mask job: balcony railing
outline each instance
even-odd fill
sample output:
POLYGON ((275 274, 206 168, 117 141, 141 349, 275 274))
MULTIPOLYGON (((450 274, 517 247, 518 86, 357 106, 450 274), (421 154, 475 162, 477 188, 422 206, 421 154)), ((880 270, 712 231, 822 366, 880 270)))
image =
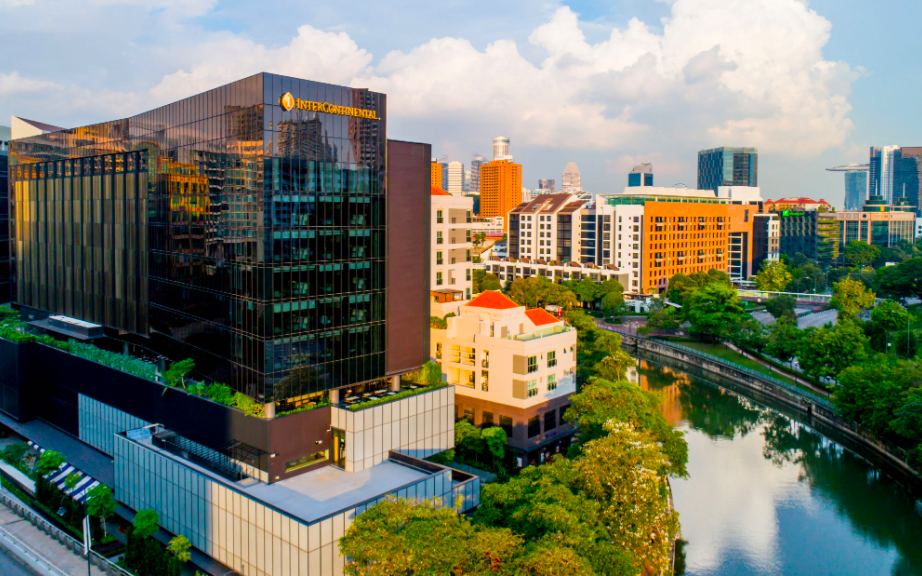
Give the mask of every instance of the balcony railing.
POLYGON ((507 336, 505 339, 520 341, 528 341, 550 336, 552 336, 573 330, 571 327, 563 326, 556 326, 541 330, 528 334, 524 334, 512 336, 507 336))

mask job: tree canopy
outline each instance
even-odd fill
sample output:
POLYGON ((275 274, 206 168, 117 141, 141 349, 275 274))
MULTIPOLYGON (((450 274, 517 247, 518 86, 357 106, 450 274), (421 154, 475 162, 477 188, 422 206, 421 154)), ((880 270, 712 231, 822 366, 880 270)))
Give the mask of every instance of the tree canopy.
POLYGON ((765 303, 766 309, 773 317, 777 319, 782 317, 786 317, 793 320, 797 318, 795 311, 796 303, 794 296, 783 294, 774 297, 770 299, 765 303))
POLYGON ((840 372, 851 366, 861 362, 866 359, 868 341, 861 328, 853 321, 846 319, 832 327, 828 325, 820 328, 809 328, 805 330, 797 354, 798 361, 804 372, 817 378, 823 377, 836 379, 840 372))
POLYGON ((844 253, 845 259, 851 266, 862 267, 872 264, 874 260, 878 258, 881 252, 880 248, 863 241, 850 241, 845 247, 844 253))
POLYGON ((792 276, 783 262, 779 260, 764 260, 760 270, 753 278, 759 290, 772 291, 783 291, 792 280, 792 276))
POLYGON ((846 278, 834 285, 833 297, 830 302, 831 306, 840 312, 840 317, 844 315, 854 317, 858 315, 861 310, 872 307, 875 300, 875 294, 867 289, 861 282, 846 278))
POLYGON ((735 289, 722 284, 711 284, 692 292, 687 298, 682 311, 684 318, 692 325, 690 330, 716 338, 720 338, 728 335, 730 328, 740 323, 744 309, 735 289))

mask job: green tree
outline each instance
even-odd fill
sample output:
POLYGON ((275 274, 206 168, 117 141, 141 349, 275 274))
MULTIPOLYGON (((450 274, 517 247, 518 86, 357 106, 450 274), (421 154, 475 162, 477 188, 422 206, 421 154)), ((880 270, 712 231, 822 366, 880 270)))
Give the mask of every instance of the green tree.
POLYGON ((487 450, 492 454, 494 458, 500 459, 504 457, 505 453, 505 448, 507 441, 507 436, 504 429, 496 426, 486 428, 482 431, 481 436, 486 445, 487 450))
POLYGON ((179 362, 171 363, 168 369, 164 375, 164 379, 167 385, 172 386, 180 385, 181 387, 185 388, 185 377, 194 370, 195 366, 194 359, 188 358, 179 362))
POLYGON ((430 329, 447 329, 448 325, 446 320, 437 316, 430 316, 430 329))
POLYGON ((604 295, 601 300, 601 306, 606 316, 611 316, 621 309, 624 303, 624 299, 621 292, 612 291, 604 295))
POLYGON ((892 431, 900 433, 905 431, 891 428, 899 410, 903 407, 908 391, 915 389, 922 378, 922 370, 917 363, 879 354, 868 361, 845 369, 841 374, 833 396, 833 400, 844 416, 860 423, 878 436, 885 436, 892 431))
POLYGON ((593 371, 596 373, 597 377, 607 380, 620 381, 626 378, 628 369, 636 365, 636 361, 627 353, 619 349, 616 353, 605 357, 593 367, 593 371))
POLYGON ((437 363, 430 360, 424 364, 421 370, 421 375, 422 381, 419 383, 431 386, 441 384, 443 380, 442 375, 443 377, 441 366, 437 363))
POLYGON ((87 510, 89 515, 99 517, 100 524, 107 533, 106 526, 106 521, 115 511, 117 506, 114 499, 112 490, 109 487, 102 484, 98 484, 87 494, 87 510))
POLYGON ((507 529, 472 524, 468 518, 444 507, 432 507, 426 503, 416 503, 405 500, 384 500, 357 517, 339 542, 340 553, 348 559, 343 573, 353 576, 386 576, 416 574, 450 574, 511 576, 514 572, 517 558, 524 549, 522 538, 507 529))
POLYGON ((796 304, 796 300, 794 296, 782 294, 769 299, 765 304, 767 310, 773 317, 777 319, 783 316, 796 321, 797 316, 795 312, 796 304))
POLYGON ((615 292, 621 295, 624 291, 624 287, 618 280, 614 279, 608 279, 601 282, 598 287, 599 294, 603 296, 615 292))
POLYGON ((599 291, 598 285, 593 281, 587 277, 582 279, 576 284, 574 292, 581 303, 585 304, 593 302, 597 298, 599 291))
POLYGON ((765 259, 759 272, 753 278, 759 290, 772 291, 783 291, 792 280, 792 276, 783 262, 779 260, 774 261, 765 259))
POLYGON ((766 353, 782 362, 788 362, 793 360, 797 355, 800 349, 803 332, 797 328, 796 322, 782 316, 770 330, 767 340, 765 349, 766 353))
POLYGON ((661 412, 662 398, 656 393, 642 390, 635 384, 624 381, 616 382, 595 378, 579 392, 571 397, 571 405, 565 416, 566 421, 578 423, 580 433, 579 438, 571 445, 570 456, 576 456, 580 454, 584 445, 605 435, 605 424, 610 421, 630 423, 635 429, 645 431, 657 442, 661 443, 663 452, 668 458, 668 464, 664 471, 676 477, 683 477, 687 474, 686 467, 688 456, 684 434, 670 426, 661 412))
POLYGON ((492 273, 487 273, 483 270, 475 269, 472 278, 472 289, 473 293, 478 294, 484 291, 489 290, 498 291, 502 289, 502 286, 497 275, 492 273))
POLYGON ((836 379, 844 369, 864 361, 867 356, 868 340, 859 326, 852 321, 846 319, 833 327, 809 328, 804 332, 797 358, 802 370, 806 373, 817 378, 823 377, 836 379))
POLYGON ((137 512, 133 521, 133 525, 135 533, 142 538, 150 537, 159 530, 159 517, 156 511, 149 509, 142 509, 137 512))
POLYGON ((911 319, 909 312, 899 304, 891 300, 885 300, 871 310, 871 319, 874 324, 887 331, 905 330, 911 319))
POLYGON ((869 291, 862 283, 850 279, 846 279, 835 284, 834 289, 833 296, 830 303, 832 307, 838 310, 840 319, 844 316, 849 316, 853 317, 857 316, 862 309, 866 309, 873 306, 875 299, 875 294, 869 291))
POLYGON ((668 305, 664 305, 661 299, 656 299, 647 316, 647 320, 645 326, 638 329, 638 333, 645 335, 652 331, 660 330, 669 331, 675 330, 679 327, 680 323, 677 317, 677 309, 668 305))
POLYGON ((716 338, 721 338, 727 335, 731 327, 739 324, 744 310, 737 293, 733 288, 719 284, 712 284, 691 293, 683 310, 683 316, 690 322, 692 331, 716 338))
POLYGON ((181 562, 188 562, 191 558, 191 554, 189 551, 191 544, 187 537, 180 535, 175 535, 169 542, 167 549, 177 559, 181 562))
POLYGON ((869 265, 880 256, 880 248, 862 241, 850 241, 846 246, 844 251, 845 259, 851 266, 862 268, 869 265))
POLYGON ((735 325, 730 334, 730 341, 740 348, 756 352, 762 352, 765 348, 767 344, 767 339, 766 330, 763 324, 752 318, 748 318, 735 325))
POLYGON ((65 458, 59 453, 54 451, 46 450, 41 456, 36 466, 36 469, 40 476, 45 477, 61 468, 61 467, 65 462, 65 458))
POLYGON ((75 472, 69 474, 65 479, 65 486, 68 490, 72 490, 76 487, 80 480, 82 476, 75 472))
POLYGON ((902 262, 896 266, 889 266, 881 268, 876 273, 874 285, 879 294, 892 298, 903 299, 913 297, 922 297, 922 258, 916 257, 902 262))

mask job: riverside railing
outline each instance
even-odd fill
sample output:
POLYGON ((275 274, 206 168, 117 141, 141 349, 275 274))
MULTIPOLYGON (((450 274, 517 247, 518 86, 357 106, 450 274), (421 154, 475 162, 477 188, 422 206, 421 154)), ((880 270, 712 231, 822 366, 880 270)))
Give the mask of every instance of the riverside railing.
MULTIPOLYGON (((79 556, 84 556, 84 544, 51 524, 30 508, 4 494, 0 493, 0 503, 22 518, 28 521, 34 526, 79 556)), ((131 572, 127 571, 94 551, 90 549, 90 560, 93 565, 107 574, 114 576, 136 576, 131 572)), ((39 561, 47 564, 48 560, 31 551, 39 561)), ((63 573, 55 567, 56 572, 63 573)))
POLYGON ((651 339, 652 341, 665 346, 684 351, 690 354, 702 357, 714 363, 721 364, 748 374, 769 382, 788 391, 806 398, 813 402, 822 406, 836 413, 838 412, 834 404, 826 398, 764 373, 741 365, 702 351, 675 343, 658 339, 651 339))

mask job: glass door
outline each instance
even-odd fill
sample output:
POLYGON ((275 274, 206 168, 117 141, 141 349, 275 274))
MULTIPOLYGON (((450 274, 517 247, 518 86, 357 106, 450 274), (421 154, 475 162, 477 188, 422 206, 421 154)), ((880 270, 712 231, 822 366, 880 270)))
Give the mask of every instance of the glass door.
POLYGON ((345 469, 346 439, 344 430, 336 428, 332 428, 333 444, 333 457, 332 464, 340 468, 345 469))

